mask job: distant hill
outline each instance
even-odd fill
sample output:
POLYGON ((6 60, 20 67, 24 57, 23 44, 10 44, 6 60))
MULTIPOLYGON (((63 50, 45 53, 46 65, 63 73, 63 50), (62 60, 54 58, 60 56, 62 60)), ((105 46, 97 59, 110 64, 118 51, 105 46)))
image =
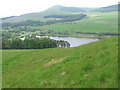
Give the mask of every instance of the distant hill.
POLYGON ((17 16, 11 16, 9 17, 0 18, 0 20, 4 20, 9 19, 17 16))
POLYGON ((92 11, 106 12, 117 11, 118 11, 118 5, 112 5, 110 6, 99 8, 95 10, 92 11))
POLYGON ((100 8, 86 8, 80 7, 82 8, 78 7, 67 7, 59 5, 54 5, 56 6, 53 6, 44 11, 40 12, 32 13, 25 14, 15 17, 6 18, 0 19, 4 22, 2 23, 7 22, 21 22, 29 20, 38 20, 36 21, 44 20, 44 16, 49 15, 57 15, 55 14, 59 15, 63 15, 74 14, 90 12, 106 12, 117 11, 118 10, 118 6, 117 8, 118 5, 114 5, 100 8))
MULTIPOLYGON (((68 8, 70 7, 59 6, 61 5, 56 5, 52 7, 51 7, 44 11, 35 13, 30 13, 21 15, 17 17, 15 17, 5 20, 2 21, 5 22, 20 22, 28 20, 40 20, 44 18, 44 16, 48 15, 52 15, 57 14, 58 16, 58 14, 62 15, 73 14, 75 13, 75 9, 74 12, 69 9, 68 8), (69 10, 64 10, 67 8, 69 10)), ((77 9, 76 12, 79 12, 77 11, 78 9, 77 9)), ((82 9, 81 11, 83 11, 82 9)), ((79 11, 80 11, 81 10, 79 10, 79 11)))
POLYGON ((77 12, 85 12, 85 10, 81 8, 75 7, 63 7, 60 9, 64 11, 77 12))

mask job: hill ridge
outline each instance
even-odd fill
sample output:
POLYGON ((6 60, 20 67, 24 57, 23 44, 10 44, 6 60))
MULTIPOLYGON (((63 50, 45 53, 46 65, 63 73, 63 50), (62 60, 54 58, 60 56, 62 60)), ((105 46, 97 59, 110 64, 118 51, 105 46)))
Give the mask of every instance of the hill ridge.
POLYGON ((7 22, 20 22, 30 20, 38 20, 43 19, 45 15, 49 15, 53 14, 52 15, 57 13, 58 14, 63 15, 70 14, 82 13, 86 12, 84 13, 89 12, 94 12, 99 11, 97 12, 101 12, 105 11, 103 12, 113 11, 117 11, 117 5, 113 5, 105 7, 99 8, 87 8, 83 7, 85 8, 77 7, 67 7, 59 5, 54 5, 56 6, 53 6, 43 11, 39 12, 29 13, 20 15, 20 16, 9 18, 5 20, 1 20, 4 22, 2 23, 7 22))

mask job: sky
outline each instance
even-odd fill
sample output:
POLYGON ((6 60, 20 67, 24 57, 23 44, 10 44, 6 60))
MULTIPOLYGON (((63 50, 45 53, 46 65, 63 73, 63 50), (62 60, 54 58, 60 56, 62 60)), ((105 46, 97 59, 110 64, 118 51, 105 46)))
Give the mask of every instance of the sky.
POLYGON ((5 17, 12 16, 16 16, 28 13, 38 12, 43 11, 55 5, 69 6, 76 7, 103 7, 111 5, 118 4, 119 0, 1 0, 0 11, 1 11, 0 16, 0 18, 5 17))

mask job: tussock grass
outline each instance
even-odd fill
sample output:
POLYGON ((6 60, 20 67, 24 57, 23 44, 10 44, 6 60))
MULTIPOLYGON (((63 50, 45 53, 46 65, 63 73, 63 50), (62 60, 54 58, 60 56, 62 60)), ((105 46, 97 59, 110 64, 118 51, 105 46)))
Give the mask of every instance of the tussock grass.
POLYGON ((29 50, 3 50, 3 88, 114 88, 118 87, 117 79, 118 77, 118 62, 117 64, 118 58, 118 42, 117 38, 111 38, 103 40, 94 42, 84 45, 78 47, 70 48, 55 48, 49 49, 29 50), (65 59, 59 62, 53 64, 48 67, 44 67, 46 64, 53 60, 58 60, 61 58, 65 58, 65 59))

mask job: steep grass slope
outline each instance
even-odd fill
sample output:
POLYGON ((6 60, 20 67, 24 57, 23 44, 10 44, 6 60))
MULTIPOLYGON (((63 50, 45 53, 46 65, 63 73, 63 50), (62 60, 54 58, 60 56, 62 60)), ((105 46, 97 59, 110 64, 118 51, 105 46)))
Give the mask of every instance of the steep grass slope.
POLYGON ((68 88, 114 88, 118 87, 117 79, 118 71, 117 56, 118 58, 118 46, 117 48, 118 43, 117 38, 112 38, 108 39, 95 42, 78 47, 70 48, 56 48, 50 49, 30 50, 3 50, 3 88, 54 88, 63 88, 61 87, 68 88))

